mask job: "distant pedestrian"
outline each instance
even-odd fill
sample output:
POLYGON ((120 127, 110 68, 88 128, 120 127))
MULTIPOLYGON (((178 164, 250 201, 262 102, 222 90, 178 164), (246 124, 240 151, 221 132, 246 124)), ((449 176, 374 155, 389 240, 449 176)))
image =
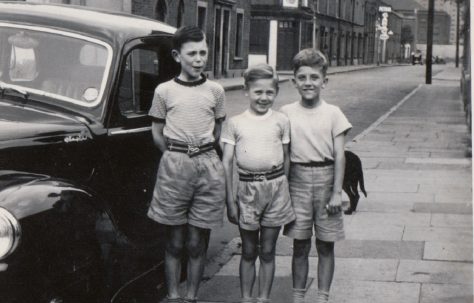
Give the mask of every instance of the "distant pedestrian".
POLYGON ((284 234, 294 239, 293 248, 292 270, 293 274, 293 297, 295 303, 303 302, 304 298, 309 266, 308 258, 311 247, 312 230, 314 225, 316 237, 316 246, 318 254, 318 293, 315 303, 328 302, 329 292, 333 277, 335 264, 334 251, 334 242, 344 238, 343 221, 341 210, 341 196, 345 163, 344 152, 345 136, 352 126, 338 107, 327 103, 321 99, 321 91, 327 83, 326 75, 328 64, 326 56, 316 49, 304 49, 293 58, 294 70, 294 84, 301 97, 300 101, 282 107, 281 111, 289 117, 291 127, 290 172, 289 178, 291 198, 296 215, 296 220, 285 227, 284 234))
POLYGON ((287 176, 289 165, 289 149, 290 133, 288 117, 271 109, 278 91, 278 79, 275 71, 269 65, 262 64, 251 67, 244 72, 245 86, 245 94, 249 99, 250 105, 248 110, 230 119, 223 132, 221 140, 224 144, 223 161, 226 177, 227 199, 227 211, 230 222, 238 224, 242 241, 242 254, 240 264, 240 278, 242 302, 252 302, 252 293, 256 274, 255 263, 258 256, 260 260, 258 302, 268 302, 275 272, 275 248, 280 229, 284 225, 294 220, 295 216, 291 204, 288 188, 287 176), (239 177, 236 201, 233 194, 233 160, 235 156, 239 177))
POLYGON ((153 119, 152 130, 154 142, 163 154, 158 171, 157 179, 148 215, 152 219, 167 226, 165 262, 165 274, 169 302, 189 302, 195 302, 204 267, 211 228, 221 226, 225 202, 225 179, 223 166, 215 151, 215 142, 219 139, 222 121, 225 117, 224 102, 224 89, 218 84, 209 80, 202 74, 208 59, 208 48, 204 34, 198 27, 182 27, 174 34, 172 55, 181 66, 181 73, 175 78, 156 87, 152 106, 149 113, 153 119), (181 273, 181 260, 185 248, 189 257, 187 265, 187 294, 182 301, 178 292, 181 273))

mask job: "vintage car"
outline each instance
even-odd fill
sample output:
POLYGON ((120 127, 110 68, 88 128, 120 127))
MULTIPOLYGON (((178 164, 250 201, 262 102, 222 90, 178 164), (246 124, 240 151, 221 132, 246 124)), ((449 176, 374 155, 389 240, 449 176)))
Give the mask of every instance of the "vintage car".
POLYGON ((176 29, 163 23, 131 15, 94 10, 77 7, 19 2, 0 2, 0 299, 1 303, 55 302, 156 302, 163 289, 164 228, 147 217, 147 209, 152 196, 160 154, 153 144, 150 119, 147 114, 156 85, 171 78, 179 71, 171 56, 171 37, 176 29))

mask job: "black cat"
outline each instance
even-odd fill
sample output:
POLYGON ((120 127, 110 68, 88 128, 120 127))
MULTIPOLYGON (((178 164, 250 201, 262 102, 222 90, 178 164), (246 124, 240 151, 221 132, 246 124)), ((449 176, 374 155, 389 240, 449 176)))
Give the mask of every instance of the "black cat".
POLYGON ((360 185, 360 189, 367 198, 367 194, 364 187, 364 179, 361 160, 357 155, 350 151, 345 151, 346 164, 345 165, 345 171, 343 183, 343 188, 344 192, 348 195, 350 202, 350 206, 344 213, 348 215, 352 214, 356 210, 357 206, 360 196, 358 192, 358 185, 360 185))

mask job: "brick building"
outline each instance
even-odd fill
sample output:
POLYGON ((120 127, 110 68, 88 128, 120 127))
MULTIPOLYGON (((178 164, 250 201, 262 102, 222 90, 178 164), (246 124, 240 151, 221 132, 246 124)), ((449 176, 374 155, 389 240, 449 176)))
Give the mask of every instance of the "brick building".
POLYGON ((266 62, 280 70, 291 70, 291 58, 300 50, 307 47, 315 47, 320 49, 330 58, 330 65, 346 65, 368 63, 375 63, 375 26, 380 0, 252 0, 252 5, 250 46, 249 63, 266 62))

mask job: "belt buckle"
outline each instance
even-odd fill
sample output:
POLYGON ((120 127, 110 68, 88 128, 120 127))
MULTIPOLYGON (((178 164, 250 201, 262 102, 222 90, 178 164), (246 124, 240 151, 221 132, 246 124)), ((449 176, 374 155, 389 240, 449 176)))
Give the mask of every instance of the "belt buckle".
POLYGON ((253 175, 253 181, 262 181, 266 180, 266 176, 263 174, 255 174, 257 175, 253 175))
POLYGON ((194 154, 199 152, 200 150, 201 149, 197 146, 193 145, 188 145, 187 155, 188 154, 190 156, 194 154))

